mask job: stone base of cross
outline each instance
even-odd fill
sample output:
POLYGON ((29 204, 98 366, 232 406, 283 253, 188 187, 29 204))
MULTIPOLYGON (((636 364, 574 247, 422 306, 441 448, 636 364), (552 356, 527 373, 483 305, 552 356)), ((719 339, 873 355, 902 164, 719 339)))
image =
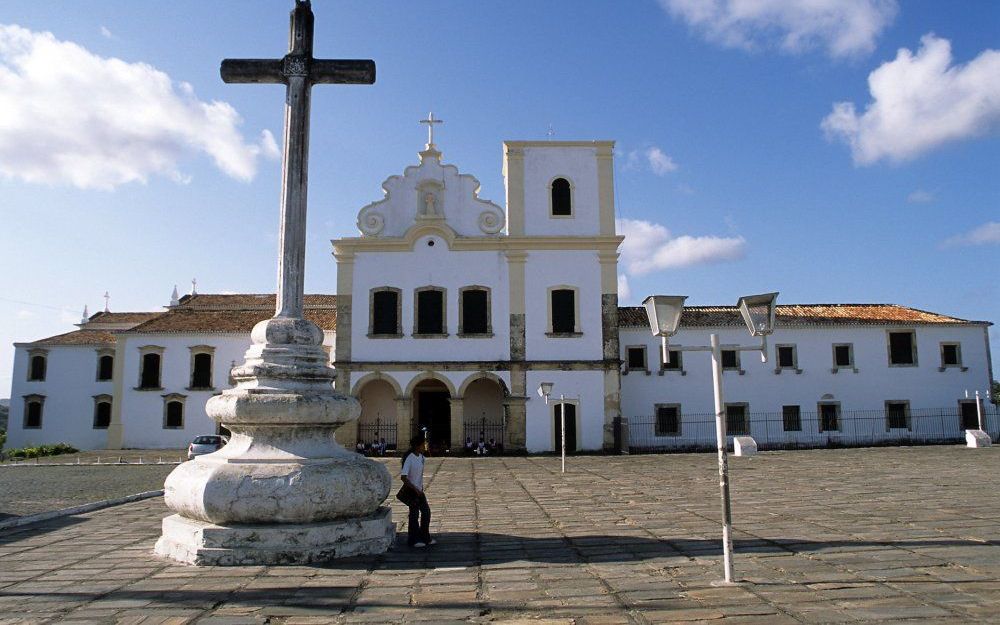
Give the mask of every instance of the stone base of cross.
POLYGON ((393 482, 385 466, 341 447, 334 439, 336 428, 360 416, 358 401, 333 391, 334 371, 329 365, 321 328, 303 318, 303 293, 308 155, 309 90, 313 83, 373 83, 373 61, 325 61, 312 58, 312 13, 308 1, 297 0, 292 17, 289 55, 279 60, 224 60, 221 73, 227 82, 279 82, 287 85, 278 289, 275 316, 254 326, 245 362, 231 371, 237 386, 209 399, 206 413, 233 433, 228 444, 220 450, 179 465, 165 481, 165 503, 175 514, 165 519, 155 553, 186 563, 206 565, 251 565, 306 564, 341 557, 381 553, 391 546, 396 535, 389 508, 382 505, 393 482))
POLYGON ((394 540, 395 532, 388 507, 381 507, 392 483, 385 466, 343 448, 334 438, 336 428, 358 417, 360 408, 356 400, 333 392, 334 372, 322 347, 323 331, 307 320, 275 318, 259 323, 252 332, 253 345, 248 350, 245 363, 232 369, 237 386, 209 399, 207 413, 233 433, 228 444, 219 451, 179 465, 165 480, 165 502, 176 514, 165 519, 155 553, 192 565, 252 565, 307 564, 342 557, 385 552, 394 540))

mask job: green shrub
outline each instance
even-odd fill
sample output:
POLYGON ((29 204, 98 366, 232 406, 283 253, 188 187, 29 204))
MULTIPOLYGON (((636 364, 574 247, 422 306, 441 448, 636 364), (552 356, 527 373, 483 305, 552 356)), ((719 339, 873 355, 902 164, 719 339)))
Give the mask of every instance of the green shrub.
POLYGON ((6 454, 9 458, 18 459, 28 459, 72 453, 77 453, 77 449, 65 443, 59 443, 52 445, 44 445, 7 450, 6 454))

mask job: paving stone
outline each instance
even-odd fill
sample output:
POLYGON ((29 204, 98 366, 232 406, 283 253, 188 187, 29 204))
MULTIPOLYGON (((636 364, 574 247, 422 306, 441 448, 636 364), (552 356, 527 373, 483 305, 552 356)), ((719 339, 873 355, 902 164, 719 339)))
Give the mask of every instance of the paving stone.
MULTIPOLYGON (((967 481, 967 475, 996 475, 1000 469, 1000 447, 971 454, 959 447, 765 452, 731 470, 738 586, 719 586, 721 551, 714 454, 571 458, 565 475, 551 457, 428 460, 427 473, 437 547, 411 551, 402 540, 393 551, 371 560, 357 558, 313 567, 240 567, 209 569, 181 566, 155 558, 150 552, 166 510, 158 498, 82 515, 71 522, 47 522, 0 533, 0 625, 17 622, 252 623, 323 623, 486 622, 565 623, 706 622, 710 623, 953 622, 1000 622, 1000 499, 988 481, 967 481)), ((391 501, 397 521, 406 511, 391 501)))

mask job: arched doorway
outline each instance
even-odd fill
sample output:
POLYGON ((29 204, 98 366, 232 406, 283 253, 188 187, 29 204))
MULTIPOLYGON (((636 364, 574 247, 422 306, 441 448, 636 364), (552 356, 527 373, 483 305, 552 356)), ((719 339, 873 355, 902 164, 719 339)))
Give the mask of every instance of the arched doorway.
POLYGON ((484 375, 463 385, 463 399, 464 409, 463 422, 464 430, 462 440, 470 442, 476 448, 481 438, 488 447, 490 453, 501 453, 505 444, 506 416, 505 402, 508 394, 502 381, 492 376, 484 375))
POLYGON ((440 454, 450 448, 451 438, 451 408, 450 404, 451 394, 447 386, 441 381, 434 379, 425 379, 417 384, 412 391, 414 408, 416 432, 425 432, 431 454, 440 454))
POLYGON ((357 435, 357 442, 371 449, 375 445, 379 445, 384 441, 387 450, 397 450, 397 411, 396 407, 397 391, 389 382, 383 379, 372 379, 364 384, 356 395, 361 407, 361 414, 358 420, 357 435))

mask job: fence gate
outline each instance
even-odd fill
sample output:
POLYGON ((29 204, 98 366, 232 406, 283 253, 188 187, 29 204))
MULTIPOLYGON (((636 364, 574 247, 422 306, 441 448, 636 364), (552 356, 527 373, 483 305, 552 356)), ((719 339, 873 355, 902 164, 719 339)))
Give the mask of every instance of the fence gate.
POLYGON ((467 441, 471 441, 473 447, 477 446, 481 437, 485 443, 489 444, 492 438, 502 451, 505 444, 505 432, 506 428, 504 419, 491 419, 484 418, 476 420, 464 422, 463 441, 463 446, 467 441))
POLYGON ((387 449, 392 450, 397 449, 397 426, 395 421, 376 419, 376 421, 367 423, 358 423, 358 442, 369 446, 376 442, 380 442, 384 437, 387 449))

